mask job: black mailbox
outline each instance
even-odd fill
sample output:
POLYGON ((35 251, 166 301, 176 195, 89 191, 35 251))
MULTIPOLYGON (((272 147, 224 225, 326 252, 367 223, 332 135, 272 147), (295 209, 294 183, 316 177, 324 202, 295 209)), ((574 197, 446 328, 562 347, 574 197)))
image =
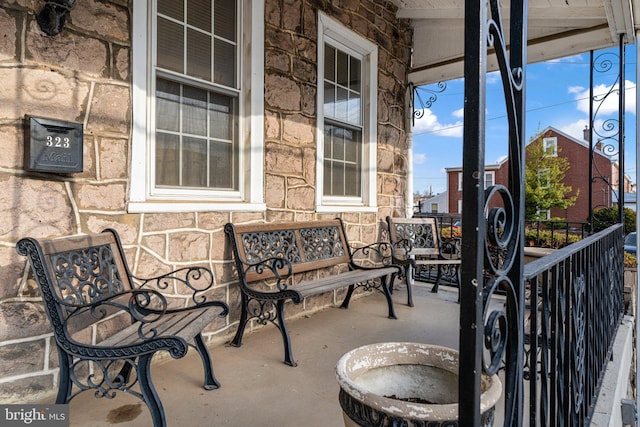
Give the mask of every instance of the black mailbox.
POLYGON ((83 172, 83 124, 52 119, 27 116, 25 144, 25 169, 32 171, 67 173, 83 172))

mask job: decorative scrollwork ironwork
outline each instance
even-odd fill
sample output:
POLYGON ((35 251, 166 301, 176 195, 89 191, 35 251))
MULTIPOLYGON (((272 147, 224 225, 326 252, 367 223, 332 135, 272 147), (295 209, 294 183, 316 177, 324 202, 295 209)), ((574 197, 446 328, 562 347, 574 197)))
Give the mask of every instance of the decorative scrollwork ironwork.
POLYGON ((410 83, 411 98, 411 102, 413 109, 413 123, 415 126, 415 119, 421 119, 425 114, 425 110, 431 108, 433 104, 437 101, 438 95, 442 93, 446 90, 447 86, 446 82, 440 81, 434 86, 415 86, 410 83), (421 91, 426 96, 423 98, 421 91))
POLYGON ((287 260, 292 263, 299 263, 302 259, 296 240, 294 230, 278 230, 276 231, 264 231, 243 233, 240 243, 245 253, 245 258, 248 264, 256 264, 265 259, 272 258, 281 258, 287 260))
POLYGON ((345 249, 340 238, 341 234, 337 226, 323 227, 301 228, 299 232, 305 261, 316 261, 336 257, 344 256, 346 253, 345 249))

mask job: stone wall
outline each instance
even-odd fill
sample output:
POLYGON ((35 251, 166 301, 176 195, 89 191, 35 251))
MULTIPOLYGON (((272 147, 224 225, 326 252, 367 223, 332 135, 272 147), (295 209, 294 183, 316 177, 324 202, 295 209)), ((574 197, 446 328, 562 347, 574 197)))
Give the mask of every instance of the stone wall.
MULTIPOLYGON (((125 0, 84 0, 75 3, 62 33, 51 38, 40 31, 34 17, 45 2, 33 0, 4 0, 0 6, 0 202, 0 330, 0 403, 23 402, 50 397, 57 387, 57 354, 41 299, 25 259, 15 253, 15 243, 24 236, 45 237, 98 232, 109 226, 119 231, 132 269, 139 276, 155 275, 189 263, 205 264, 215 271, 217 296, 231 304, 231 314, 224 323, 211 326, 205 335, 211 343, 229 339, 237 327, 239 296, 230 254, 222 229, 226 222, 297 220, 343 217, 352 243, 371 242, 378 238, 385 215, 404 215, 406 179, 405 96, 411 37, 408 23, 395 21, 393 3, 382 1, 337 1, 266 0, 265 21, 265 187, 266 212, 201 212, 162 214, 127 214, 132 124, 130 46, 131 1, 125 0), (319 215, 315 211, 315 124, 317 12, 319 8, 379 45, 378 140, 378 213, 340 213, 319 215), (25 114, 84 123, 84 173, 64 175, 25 172, 23 165, 24 138, 23 123, 25 114)), ((321 296, 290 312, 299 315, 334 304, 336 297, 321 296)))

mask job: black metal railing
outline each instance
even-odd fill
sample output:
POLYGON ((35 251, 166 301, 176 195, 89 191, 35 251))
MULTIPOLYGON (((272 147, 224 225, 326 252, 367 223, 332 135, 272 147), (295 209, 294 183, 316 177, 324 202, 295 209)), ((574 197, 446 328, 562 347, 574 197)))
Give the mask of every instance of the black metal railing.
POLYGON ((559 220, 525 220, 525 246, 530 246, 556 248, 560 248, 583 239, 590 234, 590 224, 586 222, 570 222, 559 220))
POLYGON ((526 265, 524 269, 524 279, 527 286, 525 334, 526 359, 525 364, 525 378, 528 382, 529 394, 529 426, 558 425, 583 426, 590 422, 604 372, 611 353, 614 340, 624 312, 623 281, 623 225, 617 224, 526 265))

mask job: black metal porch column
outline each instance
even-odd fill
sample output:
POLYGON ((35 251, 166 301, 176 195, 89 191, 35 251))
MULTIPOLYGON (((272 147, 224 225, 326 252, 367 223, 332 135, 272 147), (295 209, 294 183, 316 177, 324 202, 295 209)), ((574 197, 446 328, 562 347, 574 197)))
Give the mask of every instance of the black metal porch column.
POLYGON ((524 235, 524 167, 525 163, 524 112, 527 0, 513 0, 511 4, 509 54, 503 29, 499 1, 465 0, 465 77, 463 171, 462 281, 461 280, 460 329, 459 426, 474 426, 487 425, 480 412, 480 382, 482 373, 495 374, 504 360, 506 366, 504 390, 505 401, 504 426, 523 426, 524 304, 523 263, 524 235), (494 49, 502 81, 509 129, 509 188, 499 185, 484 189, 485 115, 487 54, 489 47, 494 49), (498 288, 506 297, 506 307, 503 312, 489 307, 493 294, 498 288))

